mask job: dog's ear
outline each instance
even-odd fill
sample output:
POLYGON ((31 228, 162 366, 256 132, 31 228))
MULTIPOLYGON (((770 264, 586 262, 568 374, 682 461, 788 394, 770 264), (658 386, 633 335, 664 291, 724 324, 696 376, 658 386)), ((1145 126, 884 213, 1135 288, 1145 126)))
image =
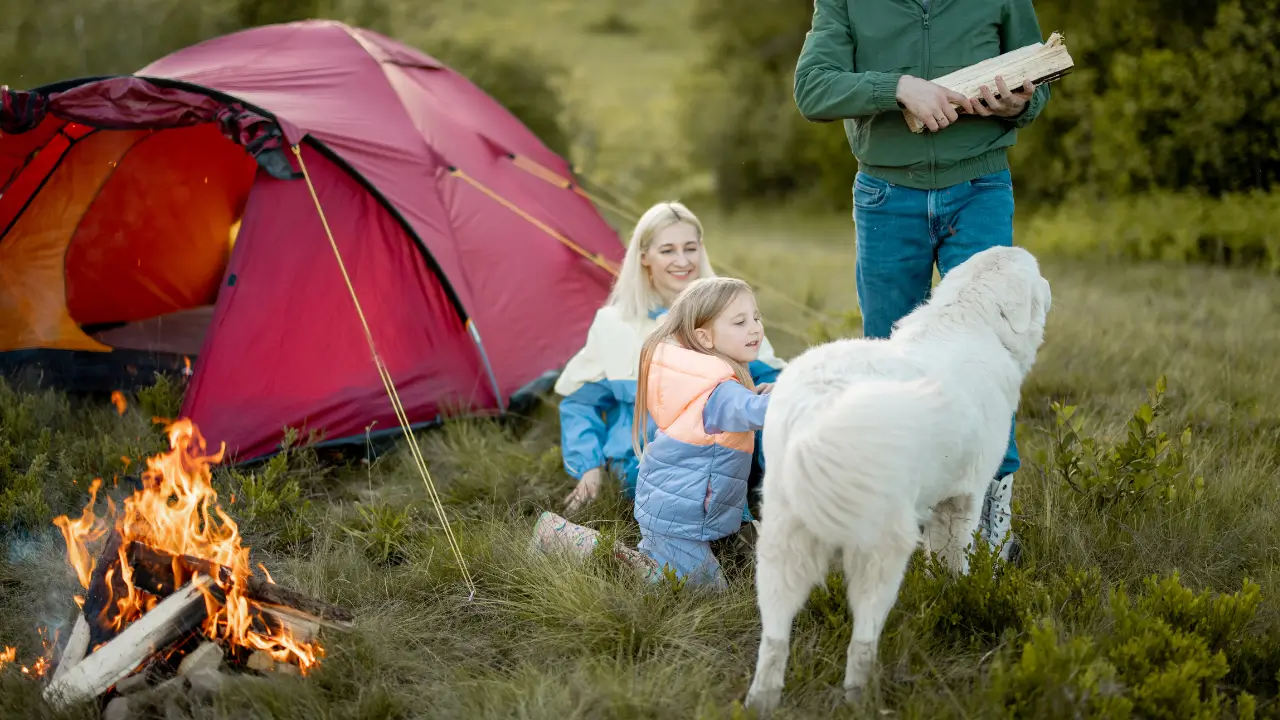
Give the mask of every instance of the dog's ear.
POLYGON ((1033 305, 1039 302, 1035 291, 1027 283, 1019 281, 1011 284, 1005 291, 1006 295, 1000 309, 1001 316, 1007 322, 1014 333, 1020 335, 1028 331, 1031 325, 1034 311, 1033 305))

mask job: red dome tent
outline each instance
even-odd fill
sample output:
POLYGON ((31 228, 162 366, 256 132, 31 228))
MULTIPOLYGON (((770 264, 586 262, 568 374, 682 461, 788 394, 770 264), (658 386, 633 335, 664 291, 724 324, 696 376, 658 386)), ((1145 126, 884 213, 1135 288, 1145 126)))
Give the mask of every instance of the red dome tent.
POLYGON ((623 247, 591 203, 569 185, 570 168, 497 102, 440 62, 382 35, 325 20, 247 29, 176 52, 130 76, 84 79, 24 92, 5 91, 0 129, 0 355, 40 360, 67 375, 104 372, 96 381, 119 383, 151 357, 195 363, 181 412, 241 461, 276 451, 285 426, 322 431, 330 440, 396 429, 397 421, 316 205, 318 201, 410 423, 427 425, 445 414, 502 412, 513 398, 553 376, 582 343, 594 312, 604 301, 623 247), (299 145, 315 200, 292 149, 299 145))

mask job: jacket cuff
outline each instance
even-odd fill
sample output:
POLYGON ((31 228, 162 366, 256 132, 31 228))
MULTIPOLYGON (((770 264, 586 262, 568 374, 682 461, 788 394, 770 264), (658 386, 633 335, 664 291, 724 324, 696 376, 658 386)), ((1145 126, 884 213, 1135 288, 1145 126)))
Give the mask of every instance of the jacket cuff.
POLYGON ((872 88, 872 101, 876 110, 883 111, 896 110, 900 109, 896 97, 897 86, 903 73, 899 72, 869 72, 872 88))

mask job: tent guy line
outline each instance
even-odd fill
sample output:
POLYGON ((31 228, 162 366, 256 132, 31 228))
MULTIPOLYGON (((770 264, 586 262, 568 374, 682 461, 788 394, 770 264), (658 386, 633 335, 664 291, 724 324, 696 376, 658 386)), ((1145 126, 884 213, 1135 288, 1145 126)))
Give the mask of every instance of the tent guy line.
POLYGON ((420 449, 410 427, 410 423, 390 375, 378 351, 370 328, 326 217, 298 144, 293 144, 291 148, 307 186, 362 326, 373 359, 424 484, 434 507, 440 519, 450 546, 458 563, 465 583, 469 591, 468 603, 475 598, 476 587, 420 449))
POLYGON ((579 254, 616 277, 619 270, 600 255, 589 252, 570 239, 531 215, 469 175, 458 167, 451 165, 448 168, 449 173, 463 180, 481 192, 503 205, 560 242, 570 249, 579 254))

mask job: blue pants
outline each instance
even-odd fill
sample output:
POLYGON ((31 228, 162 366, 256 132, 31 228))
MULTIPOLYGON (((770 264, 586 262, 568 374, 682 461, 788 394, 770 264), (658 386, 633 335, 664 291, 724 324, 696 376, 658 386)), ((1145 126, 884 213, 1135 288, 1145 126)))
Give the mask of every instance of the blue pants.
MULTIPOLYGON (((856 235, 856 286, 865 337, 888 338, 895 323, 929 298, 935 262, 942 276, 976 253, 994 246, 1012 246, 1014 201, 1010 172, 1006 170, 930 192, 892 184, 860 172, 855 177, 853 194, 856 235)), ((995 480, 999 481, 1021 467, 1014 434, 1016 415, 1011 424, 1009 444, 995 480)))
POLYGON ((727 587, 720 565, 711 550, 710 541, 697 541, 655 533, 644 533, 637 547, 639 551, 647 555, 657 562, 659 566, 668 566, 675 572, 678 578, 686 579, 693 584, 712 586, 721 590, 727 587))

